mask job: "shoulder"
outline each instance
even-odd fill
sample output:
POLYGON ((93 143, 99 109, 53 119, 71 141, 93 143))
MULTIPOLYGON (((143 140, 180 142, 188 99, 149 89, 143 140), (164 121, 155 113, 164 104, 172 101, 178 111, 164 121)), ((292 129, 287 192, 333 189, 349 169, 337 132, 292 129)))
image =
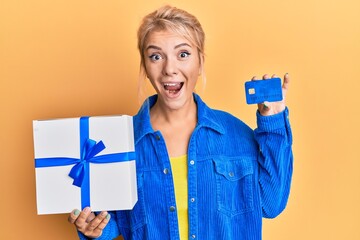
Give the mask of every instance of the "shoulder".
POLYGON ((245 123, 238 118, 228 112, 210 107, 204 102, 202 100, 198 95, 194 94, 194 97, 198 107, 198 117, 200 122, 204 121, 207 122, 211 122, 215 124, 216 125, 221 126, 221 128, 226 129, 235 127, 244 129, 251 130, 245 123))
POLYGON ((254 131, 246 124, 241 120, 235 116, 228 112, 221 110, 209 109, 209 114, 212 118, 214 129, 219 129, 218 134, 211 135, 211 139, 208 141, 213 141, 217 143, 217 147, 220 149, 225 149, 223 154, 230 155, 235 155, 239 156, 243 154, 247 155, 256 154, 257 148, 254 131))
POLYGON ((211 109, 211 111, 215 121, 221 126, 222 126, 226 133, 235 134, 239 134, 237 133, 244 134, 248 134, 253 135, 253 129, 252 129, 245 123, 237 117, 230 113, 222 110, 215 109, 211 109))

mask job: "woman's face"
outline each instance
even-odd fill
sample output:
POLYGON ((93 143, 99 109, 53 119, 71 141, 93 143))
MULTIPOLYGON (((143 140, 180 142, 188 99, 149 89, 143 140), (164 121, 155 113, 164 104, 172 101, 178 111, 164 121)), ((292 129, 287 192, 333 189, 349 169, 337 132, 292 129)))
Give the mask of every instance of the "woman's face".
POLYGON ((201 71, 199 56, 197 48, 186 39, 178 34, 171 31, 163 30, 165 31, 155 31, 150 33, 145 44, 144 57, 145 55, 145 65, 146 73, 158 95, 158 100, 161 105, 172 110, 176 110, 186 106, 184 105, 194 100, 192 94, 201 71))

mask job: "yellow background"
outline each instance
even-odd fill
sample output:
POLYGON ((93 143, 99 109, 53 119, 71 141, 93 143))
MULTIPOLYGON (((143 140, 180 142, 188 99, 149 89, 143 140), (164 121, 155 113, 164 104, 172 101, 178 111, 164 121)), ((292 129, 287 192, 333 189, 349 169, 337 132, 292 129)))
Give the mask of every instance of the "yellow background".
MULTIPOLYGON (((292 82, 287 101, 290 109, 294 140, 295 167, 291 194, 286 211, 275 220, 264 220, 263 238, 281 240, 325 239, 329 240, 348 239, 360 239, 360 159, 359 155, 360 93, 360 16, 360 2, 356 0, 313 0, 291 1, 287 0, 217 1, 176 0, 167 2, 187 10, 199 18, 206 32, 206 60, 207 86, 201 96, 210 106, 228 111, 242 119, 252 127, 256 127, 255 116, 256 107, 245 104, 243 83, 254 75, 260 76, 265 73, 290 74, 292 82)), ((0 234, 0 239, 76 239, 75 229, 67 221, 67 214, 36 216, 35 178, 33 154, 32 120, 63 117, 75 117, 87 115, 135 114, 138 109, 137 82, 139 58, 136 47, 136 31, 142 16, 166 3, 163 1, 87 0, 0 0, 0 7, 0 234)))

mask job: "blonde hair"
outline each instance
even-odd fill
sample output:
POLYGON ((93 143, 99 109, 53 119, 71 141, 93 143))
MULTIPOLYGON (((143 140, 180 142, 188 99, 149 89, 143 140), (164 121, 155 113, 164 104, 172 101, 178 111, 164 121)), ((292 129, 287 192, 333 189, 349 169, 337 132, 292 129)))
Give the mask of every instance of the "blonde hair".
POLYGON ((137 33, 138 43, 138 49, 141 57, 139 77, 139 83, 138 88, 139 100, 141 101, 143 97, 143 87, 146 77, 145 61, 144 50, 147 38, 150 33, 154 31, 170 30, 182 36, 192 43, 197 48, 199 56, 200 64, 202 68, 201 76, 203 83, 203 87, 205 84, 205 80, 206 80, 203 66, 204 60, 204 52, 205 34, 200 23, 195 16, 185 11, 172 6, 166 5, 145 16, 142 21, 137 33))

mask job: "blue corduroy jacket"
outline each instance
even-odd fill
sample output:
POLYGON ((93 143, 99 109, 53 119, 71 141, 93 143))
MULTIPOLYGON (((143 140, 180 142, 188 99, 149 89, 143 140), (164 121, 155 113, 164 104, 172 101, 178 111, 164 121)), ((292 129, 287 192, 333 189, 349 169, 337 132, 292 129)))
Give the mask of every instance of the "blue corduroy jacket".
MULTIPOLYGON (((262 116, 257 112, 257 129, 253 130, 237 118, 225 112, 209 108, 198 95, 194 94, 194 98, 197 105, 198 122, 188 144, 188 197, 189 239, 212 240, 258 240, 262 238, 262 217, 273 218, 282 212, 287 203, 290 189, 293 163, 292 146, 292 137, 287 108, 282 112, 272 116, 262 116)), ((179 240, 179 235, 175 196, 171 167, 164 139, 160 131, 154 131, 150 122, 150 109, 158 99, 156 95, 146 100, 144 104, 134 118, 134 127, 138 189, 138 201, 133 210, 110 212, 111 218, 99 239, 112 239, 121 234, 125 240, 179 240)), ((83 235, 79 233, 80 239, 87 239, 83 235)), ((115 187, 117 183, 109 183, 115 187)))

